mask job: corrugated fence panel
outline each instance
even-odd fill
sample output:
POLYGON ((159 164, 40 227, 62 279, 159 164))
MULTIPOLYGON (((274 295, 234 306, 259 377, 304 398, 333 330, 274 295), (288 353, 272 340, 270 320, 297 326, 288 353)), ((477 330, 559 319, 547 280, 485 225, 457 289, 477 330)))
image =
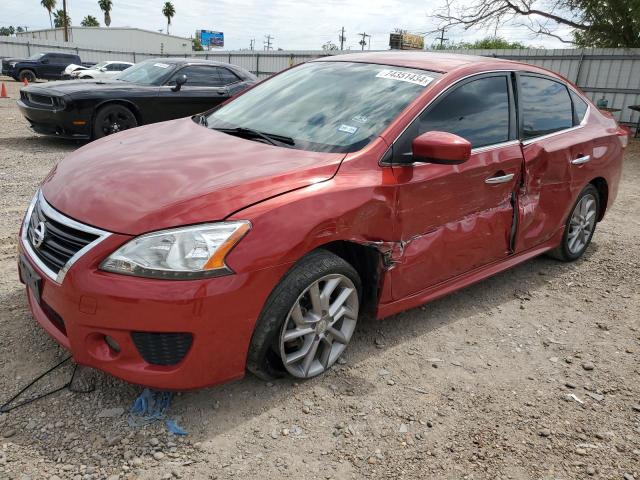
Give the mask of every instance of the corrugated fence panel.
MULTIPOLYGON (((629 109, 630 105, 640 105, 640 49, 510 49, 508 50, 454 50, 447 53, 481 55, 519 61, 543 67, 559 73, 576 84, 594 101, 604 98, 608 100, 608 107, 621 109, 613 114, 623 122, 640 122, 640 114, 629 109)), ((252 72, 262 79, 297 64, 327 55, 346 53, 358 53, 359 51, 344 52, 336 51, 329 52, 319 51, 246 51, 219 51, 191 52, 190 56, 235 64, 252 72)), ((24 57, 43 51, 58 51, 78 53, 83 62, 95 62, 118 59, 136 62, 160 56, 143 52, 102 50, 77 44, 43 40, 33 40, 11 37, 0 37, 0 58, 11 57, 24 57)), ((169 52, 162 56, 188 56, 183 52, 176 54, 169 52)))

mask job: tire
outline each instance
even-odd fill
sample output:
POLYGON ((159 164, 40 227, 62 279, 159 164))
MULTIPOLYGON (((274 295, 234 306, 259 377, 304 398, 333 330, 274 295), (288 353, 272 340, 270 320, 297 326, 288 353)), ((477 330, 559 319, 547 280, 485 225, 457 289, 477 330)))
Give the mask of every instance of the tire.
POLYGON ((85 76, 78 77, 81 79, 93 79, 93 77, 89 75, 85 75, 85 76))
POLYGON ((558 247, 548 253, 552 257, 560 261, 569 262, 579 259, 584 253, 588 247, 594 235, 597 221, 600 216, 600 199, 598 190, 591 183, 582 190, 574 204, 566 223, 561 243, 558 247))
POLYGON ((320 249, 310 253, 293 266, 271 293, 257 322, 250 345, 247 361, 247 369, 261 379, 268 380, 288 374, 301 379, 311 378, 327 371, 342 354, 347 346, 357 322, 362 289, 360 277, 354 268, 340 257, 325 250, 320 249), (343 303, 345 314, 336 321, 330 314, 333 309, 324 304, 322 294, 331 290, 331 294, 327 296, 329 304, 333 307, 345 296, 343 303), (319 287, 320 299, 316 304, 323 304, 319 320, 311 303, 310 290, 316 283, 319 287), (292 358, 300 353, 310 341, 309 353, 298 361, 286 365, 284 359, 292 358), (304 330, 313 330, 288 342, 289 335, 296 335, 304 330), (305 304, 311 308, 300 307, 300 315, 295 314, 296 306, 305 304), (305 361, 312 352, 314 357, 310 363, 305 361), (302 322, 305 328, 298 328, 302 322))
POLYGON ((93 126, 93 133, 95 139, 101 138, 108 135, 132 128, 138 127, 138 123, 134 114, 128 107, 118 104, 110 104, 99 109, 94 119, 93 126))
POLYGON ((29 83, 31 83, 35 82, 37 78, 35 73, 31 70, 26 69, 19 72, 19 80, 23 82, 24 82, 25 78, 29 83))

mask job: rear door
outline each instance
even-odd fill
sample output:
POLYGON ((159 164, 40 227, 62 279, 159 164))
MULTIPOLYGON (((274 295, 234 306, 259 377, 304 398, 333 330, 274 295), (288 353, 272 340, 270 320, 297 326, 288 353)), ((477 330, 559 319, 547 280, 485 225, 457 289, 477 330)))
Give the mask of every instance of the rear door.
POLYGON ((218 67, 211 65, 188 65, 176 71, 160 90, 159 100, 164 111, 165 119, 181 118, 205 111, 215 106, 229 98, 229 89, 225 87, 225 81, 221 78, 218 67), (187 83, 183 85, 178 92, 173 91, 177 78, 183 74, 187 76, 187 83))
POLYGON ((471 77, 455 85, 443 94, 414 121, 393 145, 393 170, 398 184, 396 204, 396 231, 402 242, 402 258, 391 272, 394 299, 402 298, 479 267, 505 258, 511 253, 514 218, 514 196, 520 181, 522 154, 517 135, 512 83, 509 72, 499 72, 471 77), (470 141, 473 147, 470 160, 460 165, 411 164, 411 140, 427 131, 444 131, 456 134, 470 141))
POLYGON ((554 78, 525 72, 518 74, 519 114, 521 121, 520 131, 524 161, 524 180, 519 196, 519 221, 516 248, 518 252, 528 250, 549 240, 562 229, 577 195, 590 179, 589 164, 593 159, 594 148, 592 136, 582 131, 586 103, 577 96, 573 98, 566 84, 554 78))

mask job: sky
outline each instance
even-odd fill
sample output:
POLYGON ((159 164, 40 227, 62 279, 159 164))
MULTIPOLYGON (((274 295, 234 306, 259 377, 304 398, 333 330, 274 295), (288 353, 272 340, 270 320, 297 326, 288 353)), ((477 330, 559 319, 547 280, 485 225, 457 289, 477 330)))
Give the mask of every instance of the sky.
MULTIPOLYGON (((346 48, 360 49, 358 32, 370 34, 370 49, 388 49, 389 32, 397 28, 419 33, 435 30, 437 23, 429 16, 444 4, 444 0, 329 0, 309 2, 288 0, 173 0, 176 12, 170 28, 172 34, 191 38, 198 29, 221 31, 225 34, 225 49, 249 48, 250 39, 255 39, 256 49, 262 49, 265 35, 273 35, 273 47, 288 50, 319 50, 328 40, 337 44, 340 28, 345 27, 346 48)), ((166 31, 166 21, 161 12, 165 0, 113 0, 111 27, 131 27, 166 31)), ((38 0, 0 0, 0 26, 21 25, 33 29, 49 28, 48 14, 38 0)), ((499 36, 529 45, 550 48, 568 48, 553 38, 533 37, 524 26, 508 25, 498 31, 499 36)), ((74 25, 78 25, 86 15, 94 15, 103 26, 104 18, 96 0, 67 0, 67 9, 74 25)), ((471 41, 491 35, 493 31, 455 29, 445 35, 452 41, 471 41)), ((428 46, 435 40, 436 34, 425 37, 428 46)), ((471 0, 454 0, 463 5, 471 0)), ((58 0, 58 8, 62 7, 62 0, 58 0)))

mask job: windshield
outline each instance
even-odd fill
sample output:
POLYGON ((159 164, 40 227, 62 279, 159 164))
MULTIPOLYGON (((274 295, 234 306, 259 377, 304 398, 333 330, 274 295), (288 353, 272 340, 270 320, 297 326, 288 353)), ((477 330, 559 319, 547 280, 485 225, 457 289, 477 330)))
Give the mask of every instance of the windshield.
POLYGON ((294 68, 266 81, 208 115, 205 123, 210 128, 228 129, 233 128, 250 129, 270 135, 286 137, 293 140, 291 147, 314 151, 347 152, 359 150, 382 132, 400 112, 410 104, 439 74, 422 70, 371 64, 330 62, 313 62, 294 68))
POLYGON ((39 53, 32 55, 27 59, 31 60, 37 60, 44 56, 46 54, 42 53, 39 53))
POLYGON ((107 62, 102 62, 98 63, 90 68, 95 69, 99 69, 107 65, 109 63, 107 62))
POLYGON ((160 84, 163 79, 174 69, 175 65, 154 60, 149 60, 137 64, 125 70, 117 76, 118 80, 145 85, 155 85, 160 84))

